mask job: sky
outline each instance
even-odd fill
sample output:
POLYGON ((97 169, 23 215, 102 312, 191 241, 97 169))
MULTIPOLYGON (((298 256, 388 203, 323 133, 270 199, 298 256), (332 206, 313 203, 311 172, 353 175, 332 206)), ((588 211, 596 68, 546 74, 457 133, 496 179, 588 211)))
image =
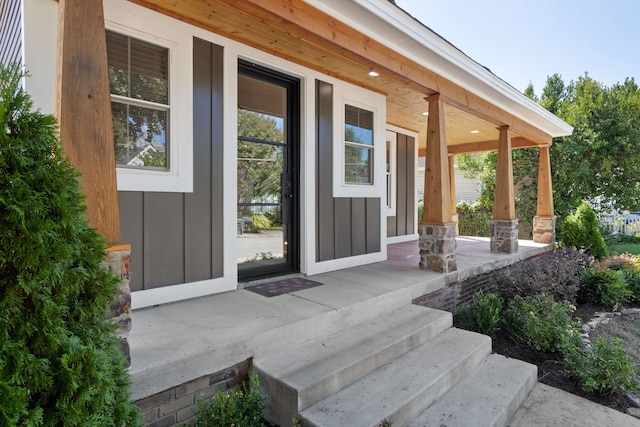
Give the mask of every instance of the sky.
POLYGON ((533 84, 536 95, 540 95, 548 77, 558 72, 566 84, 587 72, 590 77, 608 86, 624 82, 625 78, 632 77, 640 84, 640 0, 396 0, 396 4, 451 43, 466 54, 520 91, 524 91, 529 83, 533 84))

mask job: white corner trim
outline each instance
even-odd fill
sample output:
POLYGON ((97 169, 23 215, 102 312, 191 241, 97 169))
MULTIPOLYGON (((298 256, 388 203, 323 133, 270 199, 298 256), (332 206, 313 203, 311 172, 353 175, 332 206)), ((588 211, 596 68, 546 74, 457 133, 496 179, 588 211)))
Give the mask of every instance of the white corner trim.
POLYGON ((329 272, 377 262, 386 261, 387 257, 386 245, 385 245, 383 240, 381 243, 383 251, 375 253, 357 256, 343 258, 315 263, 311 265, 307 275, 314 275, 329 272))
POLYGON ((399 236, 389 237, 386 239, 388 244, 402 243, 405 242, 418 240, 418 236, 419 237, 417 233, 413 234, 399 236))

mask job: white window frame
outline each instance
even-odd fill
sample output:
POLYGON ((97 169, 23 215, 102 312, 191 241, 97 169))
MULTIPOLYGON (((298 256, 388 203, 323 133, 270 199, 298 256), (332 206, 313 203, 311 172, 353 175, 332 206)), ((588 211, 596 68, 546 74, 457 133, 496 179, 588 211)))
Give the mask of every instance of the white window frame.
POLYGON ((129 191, 180 192, 188 193, 193 191, 193 156, 192 57, 192 34, 181 30, 180 23, 170 18, 148 11, 126 2, 116 2, 112 0, 106 0, 104 5, 105 13, 105 26, 108 30, 169 49, 169 101, 170 111, 168 125, 169 129, 168 136, 169 146, 167 152, 169 167, 168 171, 150 169, 116 168, 118 191, 129 191))
POLYGON ((386 198, 386 179, 385 154, 386 138, 386 99, 383 95, 346 83, 341 83, 334 86, 333 137, 333 196, 357 198, 364 197, 375 197, 386 198), (345 152, 347 144, 345 142, 345 105, 347 105, 373 112, 373 144, 371 152, 373 158, 372 171, 372 183, 365 184, 361 183, 345 183, 345 152))
POLYGON ((389 145, 389 171, 387 171, 385 166, 386 180, 387 215, 388 216, 395 216, 396 212, 397 174, 397 133, 388 129, 386 132, 386 141, 389 145))

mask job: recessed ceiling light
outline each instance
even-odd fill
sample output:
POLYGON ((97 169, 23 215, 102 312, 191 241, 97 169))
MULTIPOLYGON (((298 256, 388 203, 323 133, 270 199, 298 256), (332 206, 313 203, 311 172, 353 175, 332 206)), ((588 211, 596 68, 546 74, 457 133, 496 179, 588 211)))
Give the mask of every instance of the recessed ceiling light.
POLYGON ((423 116, 427 116, 430 114, 427 112, 423 112, 422 114, 423 116))
POLYGON ((480 132, 479 130, 472 130, 471 132, 472 134, 476 134, 480 132))
POLYGON ((369 76, 374 77, 375 77, 379 76, 379 73, 375 72, 377 71, 372 70, 371 69, 368 73, 369 76))

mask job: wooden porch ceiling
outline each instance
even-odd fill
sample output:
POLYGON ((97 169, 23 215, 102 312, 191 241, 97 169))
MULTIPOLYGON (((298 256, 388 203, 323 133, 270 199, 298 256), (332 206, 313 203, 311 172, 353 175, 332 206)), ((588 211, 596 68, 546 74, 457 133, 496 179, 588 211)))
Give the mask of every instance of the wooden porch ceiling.
POLYGON ((425 97, 436 92, 441 93, 446 104, 445 115, 447 142, 451 154, 456 153, 497 149, 498 139, 498 126, 509 125, 515 148, 551 144, 551 137, 533 126, 496 107, 383 45, 300 0, 277 1, 269 0, 129 0, 143 6, 326 74, 386 95, 387 99, 387 123, 417 132, 421 152, 426 146, 427 117, 422 114, 429 109, 425 97), (381 74, 377 77, 368 76, 370 69, 381 74))

